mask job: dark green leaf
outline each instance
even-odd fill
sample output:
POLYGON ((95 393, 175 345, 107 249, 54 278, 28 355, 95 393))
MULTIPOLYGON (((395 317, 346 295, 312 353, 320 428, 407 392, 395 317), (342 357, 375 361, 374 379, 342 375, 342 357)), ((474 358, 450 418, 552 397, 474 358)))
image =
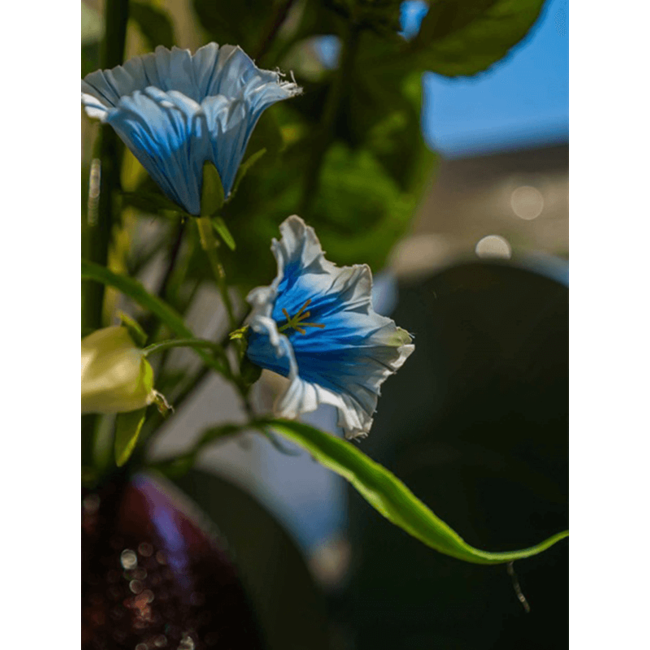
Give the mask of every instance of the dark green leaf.
POLYGON ((137 2, 132 0, 129 5, 129 17, 136 22, 142 34, 147 40, 152 48, 162 45, 170 49, 175 43, 173 26, 170 18, 165 11, 141 2, 137 2))
POLYGON ((486 69, 504 57, 510 49, 524 38, 538 18, 545 0, 437 0, 424 18, 418 36, 411 42, 411 50, 416 56, 408 62, 415 62, 418 67, 448 76, 473 75, 486 69))
POLYGON ((118 414, 116 418, 115 431, 115 442, 114 446, 115 460, 118 467, 122 466, 127 462, 134 450, 145 420, 146 406, 145 408, 130 412, 118 414))
POLYGON ((499 552, 487 552, 472 547, 416 497, 403 483, 388 470, 367 457, 353 444, 299 422, 278 420, 264 423, 290 441, 304 448, 320 463, 349 481, 374 508, 390 521, 435 550, 464 561, 479 564, 501 564, 536 555, 568 536, 568 531, 557 534, 535 546, 517 551, 499 552))
POLYGON ((246 386, 251 386, 258 381, 261 375, 262 369, 258 366, 254 364, 244 355, 240 364, 240 373, 242 380, 246 386))
POLYGON ((286 0, 238 0, 234 2, 230 0, 193 0, 194 9, 199 20, 211 39, 222 45, 228 44, 239 45, 254 59, 257 55, 257 49, 274 21, 277 11, 282 8, 286 0))

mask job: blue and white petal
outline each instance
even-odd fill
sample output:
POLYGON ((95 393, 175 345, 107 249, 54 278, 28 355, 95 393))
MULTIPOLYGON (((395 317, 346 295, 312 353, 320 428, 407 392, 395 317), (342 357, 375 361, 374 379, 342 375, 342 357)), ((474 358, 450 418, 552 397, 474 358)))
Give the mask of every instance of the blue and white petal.
POLYGON ((291 97, 302 92, 295 83, 284 81, 279 72, 260 70, 239 47, 212 43, 201 48, 193 55, 187 50, 159 47, 152 53, 133 58, 111 70, 92 72, 81 82, 82 102, 88 115, 111 125, 169 198, 191 214, 200 215, 203 163, 211 161, 219 172, 226 196, 231 192, 238 168, 255 125, 263 111, 274 103, 291 97))
POLYGON ((275 405, 276 415, 291 418, 315 410, 321 403, 337 407, 340 425, 348 438, 365 436, 370 430, 382 383, 401 366, 414 349, 410 335, 391 320, 374 312, 371 301, 372 279, 370 270, 365 264, 340 268, 326 260, 315 232, 298 217, 293 215, 280 226, 282 240, 273 242, 272 249, 278 264, 278 274, 272 285, 252 290, 247 299, 252 307, 247 355, 253 363, 289 378, 291 384, 275 405), (287 326, 287 314, 293 316, 300 313, 304 315, 297 328, 287 326))

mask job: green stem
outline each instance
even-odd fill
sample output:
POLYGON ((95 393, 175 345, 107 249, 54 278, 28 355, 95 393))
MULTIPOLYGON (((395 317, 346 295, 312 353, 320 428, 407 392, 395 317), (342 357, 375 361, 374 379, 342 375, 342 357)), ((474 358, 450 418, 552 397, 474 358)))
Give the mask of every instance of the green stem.
MULTIPOLYGON (((82 257, 102 266, 106 266, 116 208, 114 201, 115 192, 119 187, 121 143, 112 128, 104 127, 100 134, 99 157, 91 166, 89 208, 82 222, 82 257)), ((103 69, 111 68, 121 64, 123 60, 127 26, 129 0, 106 0, 104 13, 105 35, 102 46, 101 59, 103 69)), ((105 288, 103 284, 82 280, 82 298, 81 321, 82 331, 96 330, 102 326, 103 308, 105 288)), ((82 434, 84 441, 82 448, 82 464, 89 466, 93 466, 93 449, 97 443, 98 416, 93 414, 82 418, 82 434)))
POLYGON ((215 236, 211 220, 209 217, 198 217, 196 220, 202 247, 208 257, 214 276, 228 315, 229 323, 231 330, 235 329, 236 323, 233 306, 228 291, 226 280, 225 272, 218 255, 217 248, 219 244, 215 236))
MULTIPOLYGON (((93 169, 99 184, 96 205, 96 210, 89 210, 82 228, 82 257, 106 267, 113 223, 120 216, 116 214, 115 192, 119 187, 121 148, 121 143, 112 128, 106 126, 101 129, 99 161, 93 169)), ((106 0, 104 18, 106 31, 102 46, 101 60, 103 69, 115 67, 123 62, 128 16, 129 0, 106 0)), ((97 329, 102 326, 102 315, 105 286, 85 281, 82 285, 82 329, 97 329)))
POLYGON ((155 352, 161 352, 172 348, 183 347, 198 348, 196 349, 206 348, 210 349, 216 353, 222 359, 227 360, 225 352, 219 344, 203 339, 175 339, 152 344, 142 349, 146 357, 155 352))
POLYGON ((295 0, 285 0, 284 4, 278 6, 272 16, 270 21, 265 30, 257 50, 253 55, 253 59, 259 62, 264 56, 272 44, 278 31, 285 21, 290 10, 295 0))
POLYGON ((342 49, 338 67, 330 88, 322 115, 319 131, 313 147, 305 177, 299 213, 303 215, 307 213, 317 193, 318 185, 322 163, 325 155, 334 138, 336 122, 346 90, 350 86, 354 61, 358 48, 361 27, 350 21, 346 26, 346 32, 342 38, 342 49))

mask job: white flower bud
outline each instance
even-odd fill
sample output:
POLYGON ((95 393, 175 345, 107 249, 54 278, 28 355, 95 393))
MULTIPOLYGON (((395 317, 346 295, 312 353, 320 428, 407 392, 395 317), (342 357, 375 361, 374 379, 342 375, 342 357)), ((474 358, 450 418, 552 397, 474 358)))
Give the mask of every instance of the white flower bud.
POLYGON ((81 340, 81 413, 114 413, 127 412, 139 409, 153 402, 156 394, 153 388, 153 369, 146 359, 142 350, 135 345, 124 327, 109 327, 96 331, 81 340))

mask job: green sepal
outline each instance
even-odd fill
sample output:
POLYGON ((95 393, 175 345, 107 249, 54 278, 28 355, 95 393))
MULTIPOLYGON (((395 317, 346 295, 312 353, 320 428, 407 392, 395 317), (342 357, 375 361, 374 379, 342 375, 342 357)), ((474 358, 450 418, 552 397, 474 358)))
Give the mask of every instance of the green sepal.
POLYGON ((145 420, 146 407, 141 409, 125 413, 118 414, 116 418, 114 447, 115 461, 118 467, 122 467, 128 460, 132 454, 136 445, 145 420))
POLYGON ((213 217, 211 220, 214 228, 221 238, 231 251, 235 251, 236 247, 236 243, 231 233, 227 227, 224 221, 221 217, 213 217))
POLYGON ((259 380, 262 372, 262 368, 251 362, 244 352, 240 364, 240 374, 242 381, 248 388, 259 380))
POLYGON ((147 340, 147 335, 138 322, 127 314, 121 311, 119 311, 117 315, 123 325, 128 331, 135 344, 139 347, 145 347, 147 340))
POLYGON ((241 339, 245 339, 249 327, 250 326, 246 325, 242 327, 233 331, 229 335, 229 341, 235 341, 241 339))
POLYGON ((234 196, 238 189, 241 182, 249 170, 266 154, 267 150, 266 148, 262 148, 253 154, 244 162, 240 166, 237 172, 231 195, 234 196))
POLYGON ((212 216, 221 209, 225 201, 225 194, 219 173, 212 162, 206 161, 203 167, 203 179, 201 201, 201 216, 212 216))

